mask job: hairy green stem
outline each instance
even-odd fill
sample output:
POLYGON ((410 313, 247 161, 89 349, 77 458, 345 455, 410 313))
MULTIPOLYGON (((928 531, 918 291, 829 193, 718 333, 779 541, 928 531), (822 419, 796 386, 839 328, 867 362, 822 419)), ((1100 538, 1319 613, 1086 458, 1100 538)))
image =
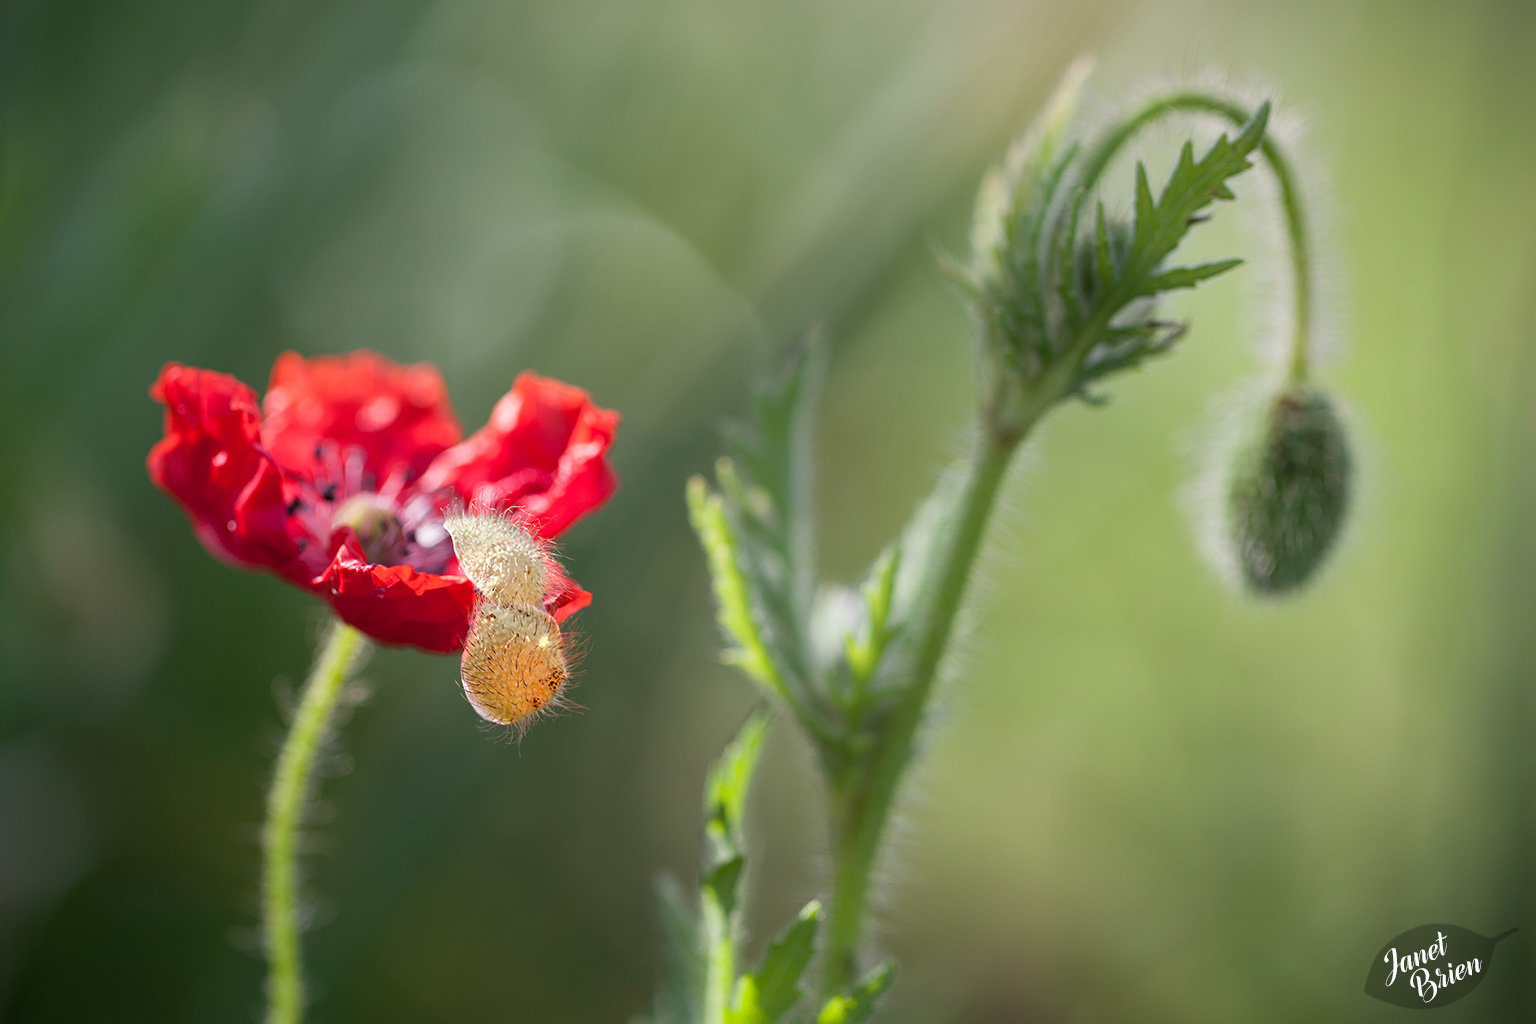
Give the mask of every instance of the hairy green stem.
POLYGON ((705 986, 702 1021, 708 1024, 722 1024, 726 1021, 736 976, 735 949, 735 937, 732 933, 730 917, 718 903, 706 897, 702 911, 706 950, 705 975, 705 986))
POLYGON ((262 835, 264 855, 262 894, 264 943, 269 967, 267 1024, 296 1024, 303 1018, 304 984, 302 975, 297 868, 298 840, 318 752, 331 731, 334 716, 353 670, 368 643, 362 633, 338 621, 331 626, 319 650, 279 755, 267 801, 267 815, 262 835))
MULTIPOLYGON (((1259 148, 1276 181, 1289 240, 1294 293, 1294 320, 1289 365, 1291 381, 1299 383, 1305 380, 1309 370, 1312 299, 1311 241, 1301 194, 1290 159, 1267 131, 1259 148)), ((1252 115, 1241 104, 1221 95, 1198 90, 1182 90, 1155 98, 1115 125, 1085 156, 1080 184, 1084 194, 1090 192, 1120 149, 1138 132, 1167 115, 1179 112, 1212 114, 1239 126, 1246 124, 1252 115)), ((1075 237, 1082 203, 1073 208, 1067 229, 1075 237)))
POLYGON ((911 634, 914 652, 912 674, 889 721, 883 723, 872 751, 846 763, 832 778, 833 865, 822 984, 827 996, 845 991, 857 976, 860 941, 879 849, 903 775, 913 759, 915 743, 942 657, 947 647, 995 501, 1018 441, 998 438, 986 429, 969 465, 951 528, 945 531, 945 550, 936 561, 940 568, 911 634))

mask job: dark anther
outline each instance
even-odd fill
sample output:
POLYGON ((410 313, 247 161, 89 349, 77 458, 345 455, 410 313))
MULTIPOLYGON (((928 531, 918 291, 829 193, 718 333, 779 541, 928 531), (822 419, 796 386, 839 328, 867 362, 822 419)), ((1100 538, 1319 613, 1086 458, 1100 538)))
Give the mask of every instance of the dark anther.
POLYGON ((326 485, 320 492, 323 501, 330 503, 334 503, 337 489, 336 484, 332 483, 326 485))
POLYGON ((318 461, 324 457, 324 447, 322 443, 316 443, 314 450, 314 459, 318 461))
POLYGON ((296 497, 288 503, 286 511, 289 516, 293 515, 303 508, 304 504, 301 498, 296 497))

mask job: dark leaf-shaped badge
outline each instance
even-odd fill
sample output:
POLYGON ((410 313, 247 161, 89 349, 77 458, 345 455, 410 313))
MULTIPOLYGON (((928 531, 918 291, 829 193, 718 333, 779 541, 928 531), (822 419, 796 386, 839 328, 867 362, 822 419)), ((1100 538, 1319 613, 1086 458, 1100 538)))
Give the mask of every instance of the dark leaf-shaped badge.
POLYGON ((1496 943, 1518 930, 1510 929, 1490 938, 1458 926, 1446 924, 1428 924, 1407 930, 1389 941, 1373 960, 1366 979, 1365 992, 1373 997, 1398 1006, 1413 1008, 1439 1007, 1460 1000, 1478 986, 1486 976, 1496 943))

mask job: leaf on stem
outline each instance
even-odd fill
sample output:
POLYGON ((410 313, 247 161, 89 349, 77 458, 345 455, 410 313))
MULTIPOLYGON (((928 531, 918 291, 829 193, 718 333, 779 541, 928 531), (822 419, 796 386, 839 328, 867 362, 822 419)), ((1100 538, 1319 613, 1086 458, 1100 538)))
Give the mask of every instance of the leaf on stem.
POLYGON ((705 820, 701 887, 706 901, 713 901, 727 920, 735 920, 738 886, 745 861, 745 842, 741 831, 747 795, 769 721, 768 711, 761 708, 748 717, 712 768, 706 785, 704 802, 705 820))
POLYGON ((834 997, 825 1004, 816 1020, 816 1024, 863 1024, 868 1021, 894 978, 894 967, 889 963, 884 963, 871 972, 859 985, 849 992, 834 997))
MULTIPOLYGON (((1263 143, 1270 113, 1266 103, 1233 135, 1222 135, 1202 155, 1186 142, 1165 185, 1155 192, 1143 163, 1136 164, 1133 212, 1129 218, 1108 217, 1095 195, 1102 171, 1142 122, 1136 116, 1110 126, 1090 147, 1067 142, 1061 103, 1041 121, 1052 129, 1033 128, 983 187, 972 237, 973 253, 963 291, 977 323, 982 345, 983 418, 997 438, 1016 440, 1051 406, 1072 395, 1092 401, 1089 385, 1167 351, 1182 334, 1181 327, 1152 318, 1157 299, 1165 292, 1194 286, 1234 268, 1240 261, 1227 259, 1171 268, 1164 264, 1213 202, 1233 198, 1229 180, 1249 169, 1251 153, 1263 143)), ((1081 82, 1068 80, 1063 96, 1073 96, 1081 82)))
POLYGON ((750 588, 739 557, 739 543, 732 520, 727 514, 722 496, 710 490, 702 478, 696 476, 688 481, 687 496, 691 523, 706 556, 716 603, 718 622, 733 646, 726 651, 724 660, 737 666, 768 692, 789 700, 785 684, 758 623, 750 588))
POLYGON ((803 995, 799 983, 815 952, 815 940, 820 923, 821 909, 819 902, 813 900, 803 908, 795 922, 770 945, 759 968, 739 980, 733 1005, 727 1016, 728 1024, 775 1024, 799 1002, 803 995))
MULTIPOLYGON (((704 789, 701 867, 697 902, 686 897, 674 878, 662 877, 657 886, 663 926, 663 970, 651 1016, 637 1020, 635 1024, 728 1024, 732 993, 739 989, 734 969, 741 936, 739 889, 745 866, 746 848, 743 825, 748 795, 770 719, 768 707, 760 705, 743 723, 709 771, 704 789)), ((772 999, 782 999, 781 964, 771 978, 772 999)))
POLYGON ((858 707, 885 651, 898 632, 898 627, 892 616, 896 582, 901 562, 902 549, 897 545, 886 549, 875 562, 860 590, 860 618, 855 627, 845 636, 844 655, 850 678, 849 706, 858 707))
MULTIPOLYGON (((1087 244, 1094 254, 1090 276, 1075 272, 1062 277, 1072 285, 1061 289, 1065 328, 1074 334, 1078 362, 1070 391, 1088 399, 1088 385, 1166 352, 1183 333, 1183 326, 1153 319, 1150 313, 1157 297, 1166 292, 1195 286, 1241 265, 1239 258, 1171 268, 1163 265, 1189 232, 1206 218, 1201 213, 1215 201, 1234 198, 1227 182, 1252 166, 1250 155, 1262 143, 1269 116, 1269 104, 1263 104, 1235 137, 1220 136, 1198 160, 1191 142, 1186 142, 1165 186, 1154 196, 1144 163, 1136 164, 1134 218, 1129 225, 1106 219, 1101 205, 1096 210, 1093 238, 1083 242, 1067 236, 1059 240, 1060 249, 1070 254, 1087 244)), ((1080 193, 1073 201, 1080 206, 1087 198, 1080 193)), ((1075 209, 1065 222, 1076 223, 1075 209)))
POLYGON ((722 626, 734 646, 727 659, 740 667, 769 694, 785 702, 812 734, 826 732, 827 725, 818 672, 811 655, 809 622, 815 588, 811 512, 811 412, 825 362, 824 348, 813 336, 797 346, 785 371, 755 398, 752 422, 729 429, 733 457, 717 463, 715 490, 698 477, 690 481, 688 497, 692 521, 708 559, 722 626))

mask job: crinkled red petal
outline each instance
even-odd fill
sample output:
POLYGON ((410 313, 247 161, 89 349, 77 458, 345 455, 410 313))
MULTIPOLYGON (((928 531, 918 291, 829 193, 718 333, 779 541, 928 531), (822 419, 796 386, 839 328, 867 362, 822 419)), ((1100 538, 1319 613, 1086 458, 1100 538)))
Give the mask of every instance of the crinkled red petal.
POLYGON ((200 540, 215 556, 240 565, 273 569, 291 578, 300 551, 289 533, 280 471, 260 443, 260 416, 253 390, 229 375, 172 363, 165 366, 149 394, 165 405, 165 436, 154 445, 146 460, 152 482, 170 494, 186 511, 200 540))
POLYGON ((341 619, 385 644, 411 645, 442 654, 461 650, 467 634, 475 596, 473 585, 464 577, 420 572, 408 566, 391 566, 368 563, 351 529, 338 530, 332 544, 340 542, 334 559, 322 574, 311 582, 312 589, 328 601, 341 619))
MULTIPOLYGON (((461 650, 470 627, 476 595, 473 585, 464 576, 424 573, 407 566, 392 566, 369 563, 350 527, 337 530, 331 541, 338 553, 324 572, 310 582, 311 589, 328 601, 340 618, 377 640, 386 644, 409 645, 440 653, 452 653, 461 650)), ((558 623, 591 604, 592 595, 557 570, 543 604, 558 623)))
POLYGON ((311 477, 322 474, 326 467, 316 456, 317 446, 329 442, 341 450, 355 448, 363 451, 365 471, 374 475, 380 484, 396 472, 414 479, 439 455, 463 436, 450 404, 446 387, 438 370, 429 364, 401 365, 370 351, 363 350, 346 355, 306 359, 291 351, 281 354, 274 365, 269 386, 262 402, 262 440, 277 462, 288 470, 311 477))
POLYGON ((543 538, 553 537, 604 502, 616 487, 616 479, 606 457, 620 418, 616 412, 598 407, 583 389, 527 372, 518 376, 511 390, 495 405, 488 424, 436 458, 423 477, 423 487, 450 486, 472 507, 499 510, 518 508, 543 538))

